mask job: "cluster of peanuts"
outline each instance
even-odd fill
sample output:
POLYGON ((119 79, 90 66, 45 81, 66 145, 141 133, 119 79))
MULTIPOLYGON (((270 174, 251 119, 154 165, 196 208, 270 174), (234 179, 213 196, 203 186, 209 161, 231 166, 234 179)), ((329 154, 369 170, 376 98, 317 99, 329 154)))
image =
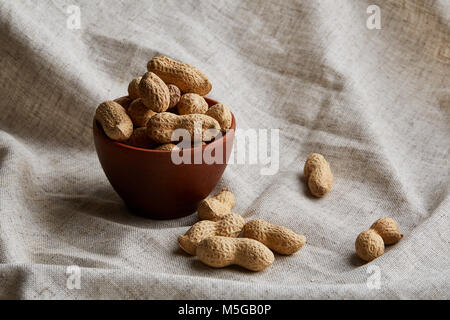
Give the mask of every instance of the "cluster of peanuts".
POLYGON ((225 104, 219 103, 210 107, 203 96, 210 92, 213 86, 204 73, 195 67, 164 56, 156 56, 147 63, 147 71, 143 76, 133 79, 128 85, 128 96, 103 102, 97 107, 95 118, 102 127, 106 135, 111 139, 133 146, 142 148, 164 150, 174 150, 179 149, 176 143, 180 141, 172 135, 176 129, 185 129, 189 133, 192 145, 203 145, 213 140, 220 132, 224 132, 232 126, 232 116, 230 110, 225 104), (197 138, 195 124, 201 123, 201 132, 197 138))
POLYGON ((230 212, 235 204, 235 194, 224 188, 219 194, 201 201, 197 210, 200 221, 196 223, 183 235, 178 238, 179 245, 187 254, 196 255, 199 260, 211 267, 219 268, 231 265, 238 265, 253 271, 262 271, 272 264, 275 258, 273 252, 284 255, 290 255, 300 250, 306 242, 306 238, 285 227, 272 224, 262 220, 253 220, 245 222, 242 216, 230 212), (237 237, 242 233, 242 237, 237 237))
MULTIPOLYGON (((197 210, 200 221, 195 224, 183 235, 178 238, 179 247, 189 254, 196 255, 199 260, 209 266, 219 268, 235 264, 253 271, 262 271, 272 264, 275 258, 273 252, 284 255, 290 255, 300 250, 306 242, 306 237, 297 233, 290 229, 261 220, 253 220, 245 222, 242 216, 230 212, 235 204, 235 196, 228 189, 223 189, 219 194, 201 201, 197 210)), ((391 218, 380 218, 367 230, 360 233, 355 244, 356 251, 359 257, 366 261, 371 261, 384 253, 385 245, 391 245, 397 243, 403 236, 399 231, 397 223, 391 218)), ((304 175, 312 195, 321 198, 330 191, 333 184, 333 176, 329 164, 321 154, 313 153, 307 157, 304 168, 304 175)))

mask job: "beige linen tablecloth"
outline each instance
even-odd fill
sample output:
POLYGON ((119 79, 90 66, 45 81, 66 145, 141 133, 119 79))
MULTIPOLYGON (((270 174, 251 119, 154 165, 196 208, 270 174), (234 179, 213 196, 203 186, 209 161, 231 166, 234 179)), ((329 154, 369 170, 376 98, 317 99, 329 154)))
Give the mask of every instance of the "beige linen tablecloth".
POLYGON ((362 298, 449 298, 449 253, 450 39, 449 26, 450 4, 447 0, 425 1, 139 1, 6 1, 0 2, 0 298, 53 299, 62 298, 189 299, 222 298, 294 299, 303 298, 347 299, 362 298), (237 267, 215 270, 178 251, 177 237, 197 221, 196 215, 169 221, 153 221, 131 215, 105 178, 95 152, 91 127, 94 110, 101 101, 125 95, 128 81, 145 72, 146 62, 156 54, 163 54, 199 67, 212 79, 213 89, 209 96, 227 104, 233 111, 240 129, 279 129, 279 170, 273 175, 261 175, 262 164, 230 164, 215 191, 226 185, 237 195, 235 211, 248 220, 258 218, 289 227, 307 236, 308 244, 292 257, 277 256, 272 267, 256 274, 237 267), (355 254, 354 242, 358 233, 368 228, 377 218, 391 216, 399 222, 404 238, 378 259, 364 266, 355 254), (335 177, 334 189, 320 201, 309 196, 302 175, 304 161, 310 152, 320 152, 329 160, 335 177), (379 13, 380 30, 374 27, 379 13))

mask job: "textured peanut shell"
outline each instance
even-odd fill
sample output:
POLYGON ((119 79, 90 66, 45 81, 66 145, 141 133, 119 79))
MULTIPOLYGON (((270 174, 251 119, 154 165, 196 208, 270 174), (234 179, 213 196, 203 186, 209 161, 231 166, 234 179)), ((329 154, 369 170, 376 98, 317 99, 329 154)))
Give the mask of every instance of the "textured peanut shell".
POLYGON ((191 114, 204 114, 208 109, 208 105, 204 98, 201 96, 197 94, 193 93, 187 93, 183 95, 182 95, 179 102, 178 103, 177 108, 178 112, 180 115, 191 114))
POLYGON ((231 265, 238 265, 252 271, 260 271, 265 269, 273 263, 274 257, 272 251, 263 244, 253 239, 241 238, 234 238, 218 236, 215 236, 204 239, 197 245, 196 254, 199 260, 209 266, 217 268, 225 267, 231 265))
POLYGON ((141 127, 134 129, 134 130, 131 136, 125 143, 129 145, 137 147, 150 149, 154 147, 155 143, 150 140, 147 135, 146 128, 147 127, 141 127))
POLYGON ((177 115, 167 112, 159 113, 151 117, 147 124, 147 133, 151 140, 160 143, 171 143, 173 131, 177 129, 186 129, 190 135, 191 141, 194 141, 194 134, 196 129, 200 129, 202 131, 195 134, 202 138, 202 141, 209 141, 215 137, 220 131, 220 125, 216 120, 208 116, 200 114, 177 115), (198 128, 194 125, 198 122, 198 128))
POLYGON ((304 175, 308 182, 308 186, 312 194, 317 197, 322 197, 326 195, 331 189, 333 184, 333 176, 329 164, 321 154, 314 153, 309 155, 305 163, 304 170, 304 175))
POLYGON ((130 104, 130 105, 127 112, 130 117, 132 120, 134 125, 138 127, 146 127, 149 120, 152 116, 156 114, 156 113, 143 103, 141 99, 140 98, 135 100, 130 104))
POLYGON ((179 89, 185 93, 196 93, 203 96, 212 90, 212 85, 211 83, 204 73, 195 67, 169 58, 164 56, 158 56, 153 58, 148 62, 147 67, 148 70, 156 74, 166 83, 176 85, 179 89))
POLYGON ((383 240, 379 234, 374 230, 370 229, 360 233, 357 238, 355 243, 355 247, 357 255, 362 259, 369 262, 375 259, 380 256, 384 253, 384 248, 385 248, 383 240))
POLYGON ((123 96, 125 97, 121 97, 114 100, 114 102, 117 102, 119 104, 126 110, 128 109, 130 105, 133 101, 129 96, 123 96))
POLYGON ((262 243, 277 253, 285 255, 290 255, 300 250, 306 242, 306 237, 295 232, 285 227, 272 224, 262 220, 253 220, 246 223, 244 227, 244 237, 256 240, 262 243))
POLYGON ((197 210, 199 218, 203 220, 211 220, 215 221, 220 219, 230 213, 235 204, 235 197, 233 193, 226 189, 223 189, 222 191, 215 195, 206 199, 202 200, 199 205, 197 210))
POLYGON ((166 84, 155 74, 151 72, 146 72, 139 83, 139 95, 143 103, 148 107, 155 112, 162 112, 166 111, 169 107, 170 101, 170 95, 169 90, 166 84))
POLYGON ((180 89, 176 86, 172 84, 168 84, 167 87, 168 87, 170 96, 169 109, 174 108, 178 103, 180 101, 181 95, 180 89))
POLYGON ((133 100, 137 99, 140 97, 139 88, 139 84, 142 78, 143 77, 139 77, 132 79, 128 86, 128 93, 129 97, 133 100))
POLYGON ((129 139, 133 132, 133 125, 132 121, 122 106, 116 102, 112 101, 105 101, 100 104, 96 109, 95 118, 101 125, 106 135, 113 140, 120 141, 125 141, 129 139))
POLYGON ((210 116, 219 122, 222 131, 224 131, 230 128, 232 123, 232 117, 231 112, 228 107, 224 104, 219 103, 210 107, 205 114, 210 116))
POLYGON ((186 234, 179 237, 178 240, 179 245, 183 250, 192 255, 195 255, 197 247, 201 240, 211 236, 237 237, 244 226, 245 222, 241 215, 234 214, 230 214, 215 222, 207 220, 200 221, 195 224, 188 230, 186 234))
POLYGON ((377 220, 370 228, 376 231, 381 237, 386 245, 394 244, 398 242, 403 236, 403 234, 399 232, 398 225, 396 221, 391 218, 385 217, 377 220))
POLYGON ((155 150, 167 150, 165 151, 179 150, 179 148, 176 144, 168 143, 167 144, 163 144, 155 148, 155 150))

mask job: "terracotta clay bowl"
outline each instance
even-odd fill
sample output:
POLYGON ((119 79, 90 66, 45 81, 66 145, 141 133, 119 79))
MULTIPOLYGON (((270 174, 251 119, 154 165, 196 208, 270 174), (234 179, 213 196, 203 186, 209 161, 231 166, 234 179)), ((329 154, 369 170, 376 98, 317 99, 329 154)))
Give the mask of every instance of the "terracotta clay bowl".
MULTIPOLYGON (((131 146, 112 140, 105 135, 100 125, 94 119, 93 126, 94 143, 100 163, 110 183, 133 213, 153 219, 173 219, 189 215, 195 212, 200 201, 208 196, 220 179, 226 167, 232 148, 236 123, 233 115, 232 128, 221 137, 203 146, 182 150, 180 155, 190 151, 192 161, 195 153, 202 152, 207 148, 223 148, 223 153, 218 153, 221 160, 216 163, 209 164, 204 162, 197 164, 193 161, 189 164, 184 163, 178 164, 173 163, 170 151, 145 149, 131 146)), ((219 102, 205 97, 209 107, 219 102)), ((214 156, 215 151, 211 151, 214 156)))

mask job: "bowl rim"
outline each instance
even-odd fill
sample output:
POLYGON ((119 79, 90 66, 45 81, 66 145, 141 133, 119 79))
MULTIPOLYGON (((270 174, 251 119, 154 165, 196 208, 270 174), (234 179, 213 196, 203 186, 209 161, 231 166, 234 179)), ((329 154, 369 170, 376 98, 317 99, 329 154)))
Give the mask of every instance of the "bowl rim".
MULTIPOLYGON (((142 148, 133 146, 117 141, 112 140, 106 135, 101 127, 96 120, 94 115, 93 123, 94 129, 95 127, 102 133, 103 137, 111 143, 116 145, 120 147, 131 149, 138 151, 160 153, 170 153, 174 150, 162 150, 142 148)), ((184 148, 180 150, 175 151, 188 151, 202 147, 202 151, 203 149, 209 146, 220 143, 222 139, 226 139, 228 135, 236 130, 236 123, 234 115, 230 110, 232 117, 232 123, 230 128, 226 130, 225 134, 224 134, 218 139, 212 142, 205 145, 197 146, 189 148, 184 148)), ((218 104, 219 102, 215 100, 208 97, 203 97, 206 101, 212 105, 218 104)), ((112 100, 114 101, 121 98, 127 97, 128 96, 123 96, 112 100)))

